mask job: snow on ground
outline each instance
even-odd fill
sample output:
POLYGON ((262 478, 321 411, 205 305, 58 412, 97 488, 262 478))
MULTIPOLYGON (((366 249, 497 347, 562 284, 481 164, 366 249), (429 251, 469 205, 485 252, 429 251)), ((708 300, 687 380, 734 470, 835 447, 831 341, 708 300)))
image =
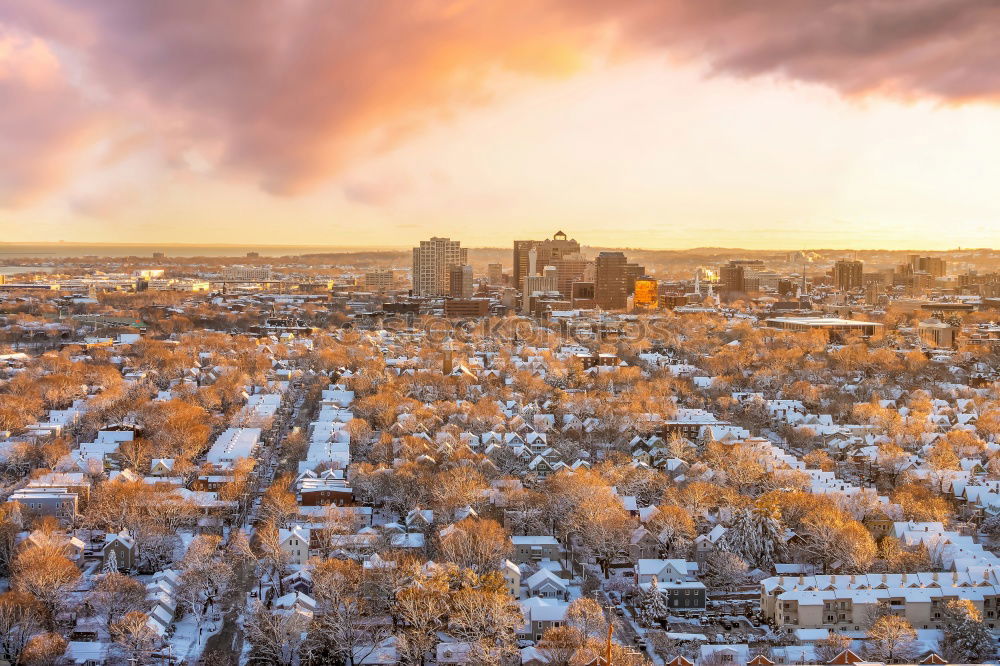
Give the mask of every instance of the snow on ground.
POLYGON ((169 642, 172 654, 177 658, 193 662, 199 659, 209 637, 220 630, 223 623, 219 620, 206 619, 199 627, 192 615, 188 615, 174 624, 174 630, 169 642))

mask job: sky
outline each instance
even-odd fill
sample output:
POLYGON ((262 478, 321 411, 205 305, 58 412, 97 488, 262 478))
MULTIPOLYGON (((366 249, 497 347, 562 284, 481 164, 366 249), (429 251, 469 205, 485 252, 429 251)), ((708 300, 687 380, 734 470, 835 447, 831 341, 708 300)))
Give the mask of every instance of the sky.
POLYGON ((941 249, 1000 245, 1000 3, 991 0, 373 0, 0 0, 0 240, 9 241, 240 243, 404 247, 433 235, 455 237, 468 246, 509 246, 513 238, 541 238, 561 229, 587 245, 659 248, 701 247, 941 249))

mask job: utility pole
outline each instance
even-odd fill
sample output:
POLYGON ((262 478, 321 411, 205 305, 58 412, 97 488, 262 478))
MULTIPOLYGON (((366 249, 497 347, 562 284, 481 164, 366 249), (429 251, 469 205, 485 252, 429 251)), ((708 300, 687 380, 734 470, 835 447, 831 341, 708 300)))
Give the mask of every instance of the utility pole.
POLYGON ((605 666, 612 666, 612 643, 613 625, 613 621, 609 619, 606 641, 606 647, 605 666))

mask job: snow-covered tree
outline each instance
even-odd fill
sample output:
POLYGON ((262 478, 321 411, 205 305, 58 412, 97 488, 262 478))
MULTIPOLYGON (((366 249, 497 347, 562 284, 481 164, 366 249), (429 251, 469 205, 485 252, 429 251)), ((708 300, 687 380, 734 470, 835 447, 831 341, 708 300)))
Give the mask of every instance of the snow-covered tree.
POLYGON ((706 558, 705 567, 705 574, 706 580, 712 587, 726 590, 730 590, 746 582, 748 575, 748 564, 736 553, 725 551, 715 551, 706 558))
POLYGON ((944 637, 941 642, 942 655, 951 663, 980 663, 995 653, 995 645, 990 631, 982 620, 982 616, 978 609, 967 598, 945 602, 942 616, 944 637))
POLYGON ((108 573, 117 572, 118 568, 116 551, 112 548, 110 552, 106 558, 104 563, 103 572, 107 574, 108 573))
POLYGON ((826 638, 816 642, 815 645, 816 656, 819 663, 828 663, 835 657, 852 646, 850 637, 832 632, 830 632, 826 638))
POLYGON ((783 541, 780 523, 772 511, 762 508, 754 509, 742 509, 737 512, 729 528, 720 541, 720 548, 737 555, 753 567, 768 570, 773 565, 777 552, 783 541))
POLYGON ((1000 515, 995 515, 987 518, 982 522, 981 527, 982 531, 992 538, 996 538, 1000 537, 1000 515))
POLYGON ((648 587, 639 591, 636 607, 639 617, 643 624, 650 625, 658 624, 669 616, 669 608, 666 593, 659 588, 658 581, 655 575, 648 587))
POLYGON ((865 654, 868 658, 886 663, 892 663, 898 661, 907 661, 917 655, 916 632, 906 619, 890 614, 886 614, 878 617, 867 632, 864 650, 865 654))

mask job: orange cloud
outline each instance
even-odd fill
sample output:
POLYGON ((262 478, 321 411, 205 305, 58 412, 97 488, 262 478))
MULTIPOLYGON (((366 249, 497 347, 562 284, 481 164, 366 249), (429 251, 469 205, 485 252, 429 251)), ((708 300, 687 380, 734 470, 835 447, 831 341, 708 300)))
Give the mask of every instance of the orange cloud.
MULTIPOLYGON (((706 63, 714 71, 739 76, 775 75, 828 85, 848 95, 883 94, 961 101, 970 99, 995 100, 1000 92, 1000 7, 992 0, 694 0, 299 0, 288 2, 269 0, 34 0, 24 3, 0 0, 0 25, 14 26, 71 52, 83 85, 103 98, 109 109, 146 127, 179 153, 210 144, 217 170, 252 180, 273 193, 293 194, 315 187, 357 161, 397 144, 429 124, 505 93, 513 78, 570 75, 603 55, 625 58, 657 51, 706 63)), ((59 98, 70 88, 47 79, 47 102, 4 93, 20 110, 5 110, 7 126, 27 127, 28 136, 3 146, 13 157, 36 148, 46 155, 6 190, 33 192, 87 134, 67 118, 74 105, 59 98)), ((17 86, 25 88, 28 78, 19 73, 17 86)))

